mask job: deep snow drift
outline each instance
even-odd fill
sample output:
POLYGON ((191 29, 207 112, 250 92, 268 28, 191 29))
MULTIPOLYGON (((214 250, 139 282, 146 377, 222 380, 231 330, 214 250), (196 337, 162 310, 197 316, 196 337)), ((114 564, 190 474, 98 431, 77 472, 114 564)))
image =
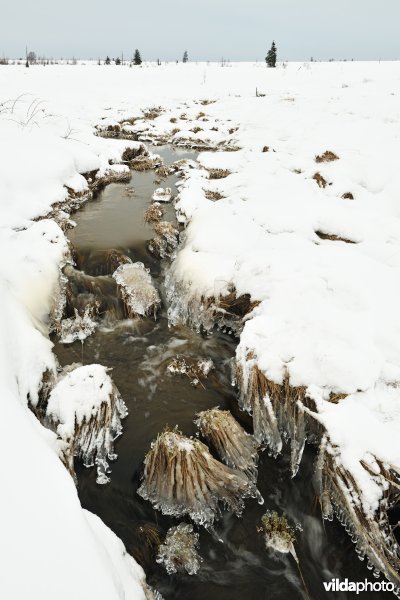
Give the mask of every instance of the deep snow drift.
POLYGON ((1 496, 7 569, 0 583, 1 596, 12 600, 27 596, 44 599, 80 597, 101 599, 144 597, 142 572, 117 539, 97 518, 81 510, 72 479, 58 458, 56 436, 43 428, 27 406, 37 407, 43 373, 56 370, 48 336, 49 318, 67 248, 62 228, 68 221, 64 203, 68 196, 78 203, 86 198, 95 177, 125 177, 128 167, 122 163, 125 147, 140 148, 133 139, 163 139, 204 149, 224 147, 225 152, 200 154, 200 170, 187 167, 176 208, 187 229, 169 277, 171 296, 171 318, 209 326, 217 318, 241 328, 241 317, 247 313, 237 353, 238 379, 242 389, 241 405, 254 400, 255 373, 261 373, 265 393, 258 405, 261 435, 278 452, 284 437, 278 403, 292 399, 297 429, 287 432, 295 443, 293 472, 300 459, 305 435, 304 413, 322 425, 329 471, 343 469, 353 478, 331 495, 343 495, 354 512, 371 522, 380 511, 395 473, 400 472, 399 436, 400 324, 398 313, 400 249, 398 157, 400 152, 398 90, 400 63, 371 63, 291 64, 271 71, 262 64, 145 66, 137 68, 92 65, 0 68, 0 220, 1 352, 2 441, 11 451, 2 482, 10 492, 1 496), (220 298, 249 296, 248 309, 229 314, 230 306, 220 298), (338 159, 326 162, 321 158, 329 150, 338 159), (109 133, 107 139, 94 135, 100 128, 109 133), (51 212, 52 219, 37 220, 51 212), (46 563, 46 581, 41 573, 46 563))

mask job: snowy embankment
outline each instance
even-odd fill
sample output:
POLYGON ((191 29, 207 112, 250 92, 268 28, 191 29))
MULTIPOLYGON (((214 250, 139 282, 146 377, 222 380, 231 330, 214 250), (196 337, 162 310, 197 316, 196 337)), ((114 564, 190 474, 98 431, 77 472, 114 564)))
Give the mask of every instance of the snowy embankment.
POLYGON ((400 64, 291 64, 272 71, 261 65, 174 65, 136 69, 92 65, 0 68, 0 219, 1 351, 2 441, 11 450, 3 483, 2 505, 5 575, 0 582, 1 596, 14 600, 27 596, 40 599, 79 597, 100 600, 143 597, 143 572, 125 552, 121 543, 97 518, 81 510, 72 478, 60 462, 57 435, 43 428, 27 406, 37 407, 43 374, 56 370, 48 335, 49 319, 67 246, 62 229, 47 214, 64 226, 69 216, 61 212, 66 198, 84 199, 95 176, 110 178, 125 175, 120 163, 124 149, 136 143, 93 136, 99 122, 113 136, 128 138, 140 131, 144 139, 162 138, 203 148, 229 144, 231 152, 201 154, 202 169, 188 170, 176 209, 187 228, 169 280, 179 292, 172 300, 171 317, 209 326, 217 317, 223 324, 246 315, 237 355, 237 375, 243 407, 254 411, 257 436, 278 452, 287 434, 292 438, 293 473, 299 463, 305 437, 323 438, 318 466, 321 504, 328 517, 331 499, 353 525, 372 563, 397 582, 398 562, 391 539, 386 540, 385 503, 400 465, 396 444, 399 432, 400 328, 396 307, 399 290, 400 236, 398 200, 400 189, 395 162, 400 150, 398 92, 400 64), (155 105, 169 109, 165 112, 149 111, 146 119, 119 125, 155 105), (339 158, 328 163, 314 160, 329 150, 339 158))
POLYGON ((276 76, 274 89, 264 88, 265 98, 233 98, 209 106, 206 113, 230 119, 239 127, 235 137, 239 152, 204 153, 198 158, 202 169, 187 174, 176 209, 187 224, 184 243, 173 266, 170 278, 173 283, 171 318, 208 326, 222 312, 229 326, 229 298, 251 297, 236 356, 236 378, 240 388, 240 405, 253 413, 256 437, 278 454, 285 439, 291 439, 293 476, 297 471, 306 439, 321 443, 316 483, 324 516, 332 518, 332 503, 358 543, 358 551, 367 556, 372 565, 399 584, 397 545, 390 531, 385 510, 397 492, 400 461, 398 442, 400 431, 400 322, 398 304, 400 293, 400 183, 398 172, 400 110, 398 100, 400 65, 371 65, 312 66, 276 76))

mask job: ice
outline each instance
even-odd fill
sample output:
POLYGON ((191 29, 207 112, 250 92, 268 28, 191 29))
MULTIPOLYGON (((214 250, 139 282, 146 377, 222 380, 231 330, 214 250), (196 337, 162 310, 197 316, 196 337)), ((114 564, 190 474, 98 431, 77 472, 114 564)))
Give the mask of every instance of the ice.
POLYGON ((96 322, 93 317, 93 307, 87 304, 82 315, 81 316, 76 308, 75 311, 75 316, 61 321, 60 340, 62 343, 69 344, 77 340, 83 341, 94 332, 98 324, 96 322))
POLYGON ((160 545, 156 561, 164 566, 168 574, 172 574, 185 571, 190 575, 195 575, 200 568, 202 560, 197 551, 199 535, 193 531, 193 526, 181 523, 178 526, 169 528, 164 544, 160 545))
POLYGON ((158 293, 152 282, 149 272, 141 262, 123 264, 113 273, 113 277, 116 281, 119 287, 129 317, 140 316, 155 316, 161 301, 158 293))

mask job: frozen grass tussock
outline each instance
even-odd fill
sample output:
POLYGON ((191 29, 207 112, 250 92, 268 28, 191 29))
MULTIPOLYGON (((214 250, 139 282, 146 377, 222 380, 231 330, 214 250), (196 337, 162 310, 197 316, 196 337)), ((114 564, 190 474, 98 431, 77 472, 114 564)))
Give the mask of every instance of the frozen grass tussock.
POLYGON ((244 472, 251 480, 256 481, 257 477, 257 464, 258 460, 257 445, 255 438, 251 435, 247 433, 235 419, 230 412, 216 408, 200 412, 197 416, 195 423, 199 428, 201 434, 213 448, 214 447, 222 461, 230 467, 244 472))
POLYGON ((161 301, 158 293, 152 282, 149 272, 140 261, 135 263, 127 263, 122 265, 113 273, 113 277, 117 283, 123 300, 125 305, 127 314, 129 318, 133 318, 137 316, 153 316, 155 317, 161 301))
POLYGON ((199 535, 194 532, 192 525, 180 523, 178 526, 169 528, 164 544, 160 545, 156 561, 164 566, 168 574, 185 572, 190 575, 195 575, 200 568, 202 559, 198 553, 197 549, 199 542, 199 535))
POLYGON ((109 482, 108 474, 109 470, 108 461, 115 460, 117 456, 114 451, 114 441, 122 432, 121 420, 127 415, 126 407, 106 368, 100 365, 94 364, 75 368, 70 372, 64 373, 49 395, 46 415, 49 423, 56 432, 58 437, 61 456, 69 471, 74 475, 74 458, 80 458, 86 467, 97 466, 97 483, 102 484, 109 482))
POLYGON ((213 458, 208 449, 202 442, 184 436, 177 430, 166 430, 154 441, 145 459, 143 481, 138 491, 139 495, 152 503, 155 508, 168 515, 179 516, 188 515, 195 523, 210 527, 220 514, 220 504, 240 515, 244 507, 244 498, 249 497, 256 497, 261 501, 258 491, 245 474, 226 466, 213 458))
POLYGON ((167 257, 172 258, 178 245, 179 233, 178 229, 171 223, 167 221, 161 221, 154 224, 155 237, 148 242, 148 248, 151 253, 158 258, 165 258, 167 257))

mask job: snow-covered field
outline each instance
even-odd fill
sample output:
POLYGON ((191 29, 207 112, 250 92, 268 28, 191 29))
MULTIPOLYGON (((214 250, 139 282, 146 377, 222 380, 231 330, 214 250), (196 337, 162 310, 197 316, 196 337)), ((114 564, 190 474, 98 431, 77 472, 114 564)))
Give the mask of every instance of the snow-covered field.
POLYGON ((100 176, 119 170, 123 150, 134 142, 95 137, 95 125, 109 126, 140 115, 142 109, 161 106, 164 110, 152 120, 136 120, 125 132, 141 131, 144 138, 173 136, 175 142, 229 146, 236 151, 200 154, 200 168, 187 172, 176 209, 188 228, 168 279, 179 292, 171 307, 171 318, 200 322, 195 310, 206 297, 218 298, 235 288, 236 295, 249 294, 258 304, 246 319, 236 357, 244 390, 257 367, 266 381, 264 438, 280 450, 279 434, 274 435, 272 383, 300 389, 296 411, 310 411, 323 426, 335 464, 350 473, 354 483, 342 491, 367 519, 373 518, 388 487, 388 473, 400 473, 398 439, 400 432, 400 320, 398 316, 400 261, 400 187, 398 161, 400 153, 400 63, 346 63, 281 64, 276 70, 267 70, 264 64, 199 64, 129 67, 87 65, 34 67, 8 66, 0 67, 0 278, 2 441, 8 451, 1 498, 3 564, 8 564, 0 583, 1 598, 42 598, 144 598, 142 570, 126 554, 121 544, 99 519, 81 509, 72 479, 57 456, 56 435, 42 427, 27 405, 36 405, 43 372, 56 368, 48 335, 48 317, 66 249, 64 233, 52 219, 37 220, 66 199, 69 190, 83 194, 89 185, 82 174, 97 170, 100 176), (331 162, 315 161, 328 150, 338 157, 331 162), (207 169, 227 170, 220 179, 209 178, 207 169))

